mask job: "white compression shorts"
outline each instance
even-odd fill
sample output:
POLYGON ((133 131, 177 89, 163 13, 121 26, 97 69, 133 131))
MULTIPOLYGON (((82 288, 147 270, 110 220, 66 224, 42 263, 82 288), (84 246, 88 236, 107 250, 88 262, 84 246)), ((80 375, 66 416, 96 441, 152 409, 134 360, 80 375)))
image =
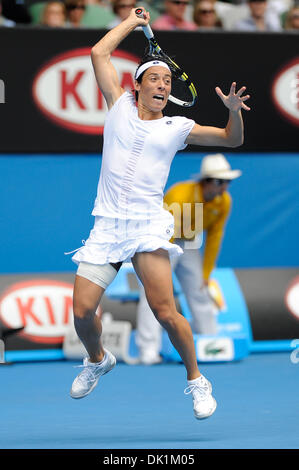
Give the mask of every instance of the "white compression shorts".
POLYGON ((87 279, 92 282, 105 289, 109 286, 116 276, 119 271, 110 264, 98 265, 81 261, 77 270, 76 274, 87 279))

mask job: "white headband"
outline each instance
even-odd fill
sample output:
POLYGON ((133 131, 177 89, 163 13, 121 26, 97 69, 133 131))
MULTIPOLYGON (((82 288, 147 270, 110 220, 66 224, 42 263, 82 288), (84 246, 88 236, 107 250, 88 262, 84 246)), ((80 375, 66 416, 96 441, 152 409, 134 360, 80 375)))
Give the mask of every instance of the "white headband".
POLYGON ((138 68, 135 73, 135 79, 137 80, 138 78, 144 71, 153 66, 161 66, 169 70, 170 73, 170 69, 166 63, 158 60, 154 60, 145 63, 138 68))

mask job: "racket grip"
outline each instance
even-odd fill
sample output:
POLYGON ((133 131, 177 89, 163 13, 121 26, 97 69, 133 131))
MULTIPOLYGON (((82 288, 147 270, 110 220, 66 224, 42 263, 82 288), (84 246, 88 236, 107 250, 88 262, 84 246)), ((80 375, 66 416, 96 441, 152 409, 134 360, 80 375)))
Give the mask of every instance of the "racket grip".
MULTIPOLYGON (((149 40, 153 38, 154 36, 153 32, 149 24, 145 26, 142 26, 143 31, 145 35, 149 40)), ((143 18, 143 9, 139 8, 138 7, 135 11, 136 16, 143 18)))

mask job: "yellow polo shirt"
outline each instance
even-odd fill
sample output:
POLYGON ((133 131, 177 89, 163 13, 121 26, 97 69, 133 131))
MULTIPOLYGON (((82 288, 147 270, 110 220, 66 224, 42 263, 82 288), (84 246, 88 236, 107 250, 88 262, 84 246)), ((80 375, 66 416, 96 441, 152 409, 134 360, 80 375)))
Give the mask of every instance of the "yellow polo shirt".
POLYGON ((215 197, 212 201, 204 202, 202 186, 200 182, 190 181, 181 182, 174 185, 166 192, 164 199, 164 207, 173 214, 175 222, 175 235, 181 233, 180 238, 191 240, 190 235, 194 231, 193 239, 201 230, 206 230, 206 235, 203 262, 203 278, 207 281, 215 265, 220 250, 226 222, 230 213, 232 200, 230 194, 226 191, 221 195, 215 197), (190 215, 191 230, 186 238, 181 228, 183 226, 183 204, 189 203, 189 208, 185 206, 184 210, 189 211, 190 215), (203 203, 203 212, 197 211, 195 203, 203 203), (202 214, 203 224, 200 224, 196 217, 200 219, 202 214))

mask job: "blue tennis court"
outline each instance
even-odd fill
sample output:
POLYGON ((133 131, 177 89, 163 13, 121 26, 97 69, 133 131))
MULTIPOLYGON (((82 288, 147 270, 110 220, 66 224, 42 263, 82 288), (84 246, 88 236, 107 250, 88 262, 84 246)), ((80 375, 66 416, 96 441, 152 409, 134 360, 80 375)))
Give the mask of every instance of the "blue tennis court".
POLYGON ((245 361, 202 365, 200 369, 212 382, 218 407, 213 417, 199 422, 193 417, 192 400, 183 393, 185 385, 185 369, 182 364, 163 364, 155 366, 131 366, 121 363, 101 380, 91 395, 81 400, 72 400, 69 395, 70 385, 79 371, 73 367, 78 363, 71 361, 57 361, 26 363, 18 363, 0 368, 1 384, 0 392, 1 412, 0 440, 2 449, 299 449, 299 409, 298 405, 299 365, 291 361, 290 353, 251 354, 245 361))

